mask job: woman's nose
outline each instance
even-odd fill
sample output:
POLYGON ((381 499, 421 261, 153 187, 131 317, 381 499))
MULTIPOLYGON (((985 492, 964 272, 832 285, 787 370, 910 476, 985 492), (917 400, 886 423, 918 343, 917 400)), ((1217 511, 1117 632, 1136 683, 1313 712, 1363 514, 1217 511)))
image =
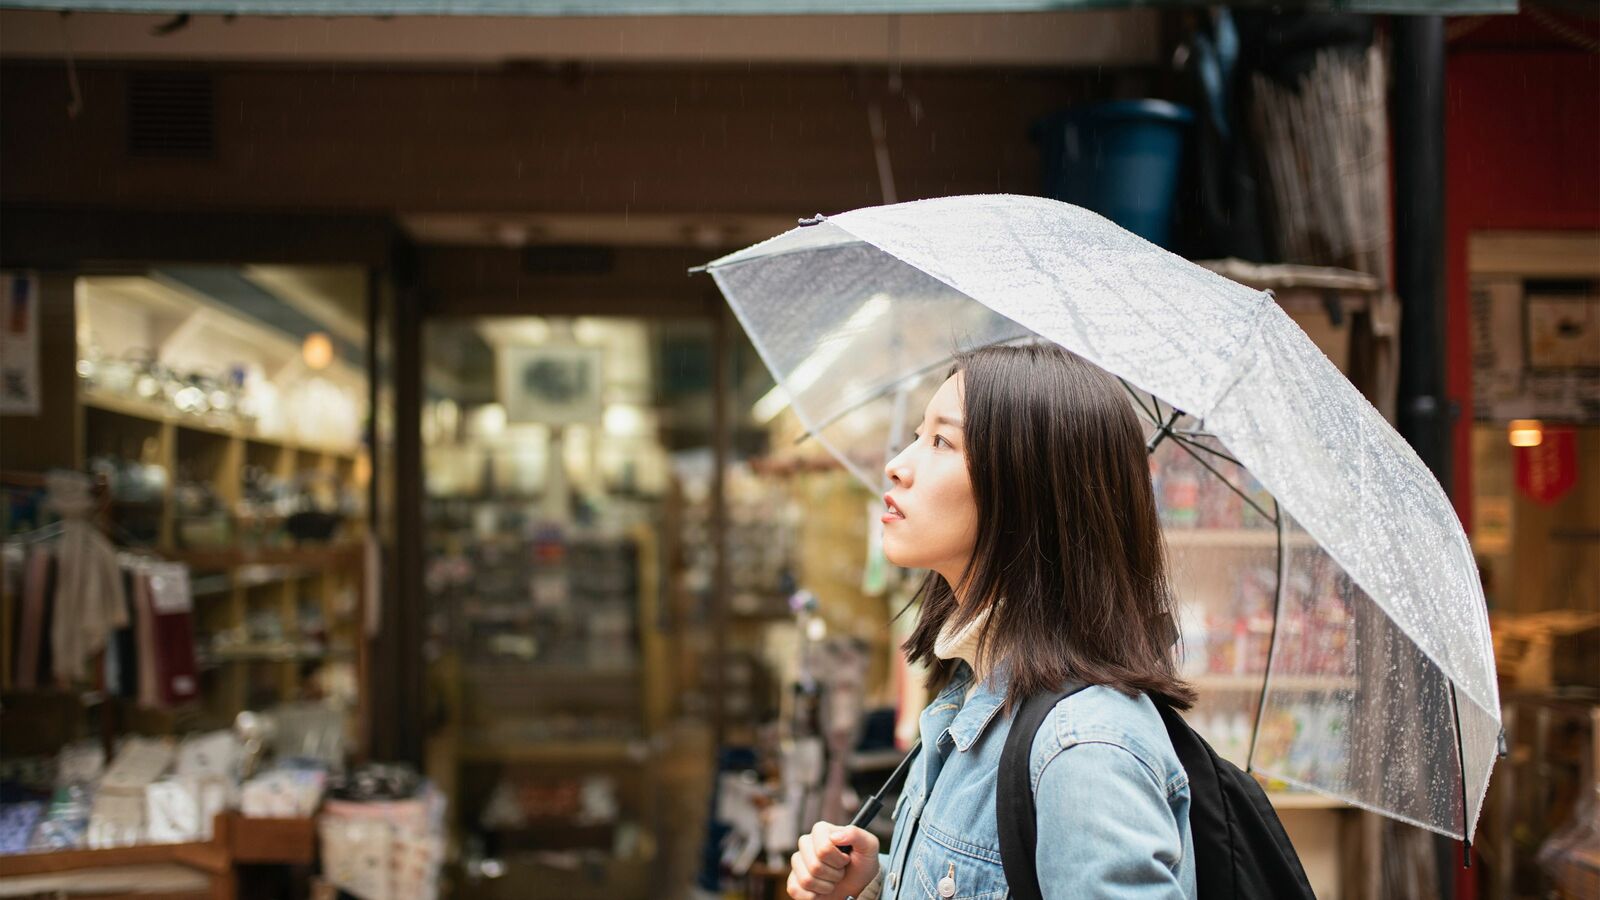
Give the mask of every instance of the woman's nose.
POLYGON ((904 453, 892 459, 886 464, 885 473, 891 483, 900 486, 904 486, 909 483, 909 468, 904 461, 904 453))

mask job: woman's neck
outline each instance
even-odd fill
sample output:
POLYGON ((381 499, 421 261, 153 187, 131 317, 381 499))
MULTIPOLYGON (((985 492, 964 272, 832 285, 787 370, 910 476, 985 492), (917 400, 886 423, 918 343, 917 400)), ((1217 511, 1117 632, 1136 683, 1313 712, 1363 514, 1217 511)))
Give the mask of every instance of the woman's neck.
POLYGON ((987 673, 981 671, 978 658, 978 644, 992 607, 980 611, 966 626, 956 627, 954 615, 947 619, 935 643, 934 653, 939 659, 965 661, 974 670, 974 684, 980 683, 987 673))

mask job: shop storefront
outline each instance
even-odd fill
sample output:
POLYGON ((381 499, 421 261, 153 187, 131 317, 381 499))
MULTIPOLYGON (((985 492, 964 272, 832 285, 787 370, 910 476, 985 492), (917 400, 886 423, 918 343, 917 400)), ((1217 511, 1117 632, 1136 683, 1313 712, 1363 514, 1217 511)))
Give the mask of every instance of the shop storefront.
MULTIPOLYGON (((620 51, 578 20, 443 19, 434 37, 456 50, 418 58, 419 22, 281 19, 125 23, 86 14, 67 81, 55 50, 40 45, 5 63, 0 267, 24 352, 0 416, 7 591, 0 615, 0 773, 26 791, 0 798, 3 850, 0 874, 50 891, 108 866, 134 866, 194 896, 547 897, 780 896, 795 836, 815 819, 846 820, 912 743, 924 689, 901 655, 917 576, 888 565, 875 545, 879 501, 803 430, 711 280, 687 270, 791 227, 797 216, 948 193, 1051 191, 1061 110, 1136 97, 1176 96, 1209 113, 1186 72, 1174 86, 1164 29, 1188 18, 1129 11, 1043 15, 1024 40, 1018 16, 665 20, 646 48, 620 51), (64 581, 49 471, 85 472, 93 525, 111 544, 127 599, 72 661, 40 658, 64 581)), ((1529 251, 1473 247, 1474 308, 1496 341, 1523 325, 1548 405, 1480 407, 1474 427, 1472 535, 1497 623, 1556 609, 1592 610, 1595 446, 1587 331, 1598 272, 1520 268, 1529 251)), ((1164 452, 1151 465, 1186 612, 1184 672, 1203 694, 1190 721, 1235 762, 1311 731, 1345 729, 1313 701, 1346 685, 1354 638, 1331 627, 1262 715, 1281 547, 1253 504, 1217 486, 1182 453, 1164 452)), ((1298 267, 1208 262, 1225 276, 1275 292, 1278 302, 1381 411, 1395 413, 1399 308, 1389 276, 1386 227, 1280 248, 1298 267)), ((1388 897, 1379 862, 1434 854, 1434 840, 1418 830, 1402 854, 1372 813, 1277 780, 1266 786, 1321 896, 1388 897)), ((1500 665, 1530 679, 1589 662, 1569 649, 1593 623, 1532 618, 1504 647, 1500 665)), ((1329 148, 1386 143, 1379 45, 1368 34, 1345 74, 1368 90, 1359 128, 1326 139, 1329 148)), ((1306 198, 1368 224, 1390 220, 1385 155, 1344 195, 1306 198)), ((1295 588, 1320 626, 1337 626, 1356 591, 1332 569, 1295 588)), ((1548 739, 1588 707, 1547 694, 1516 714, 1548 739)), ((1170 240, 1196 258, 1231 256, 1231 244, 1183 246, 1209 214, 1184 207, 1170 240)), ((56 22, 18 13, 0 47, 39 43, 56 22)), ((1165 107, 1151 117, 1193 151, 1200 132, 1165 107)), ((1479 850, 1529 859, 1529 848, 1489 836, 1479 850)), ((1312 189, 1275 169, 1273 191, 1312 189)), ((642 40, 636 20, 613 20, 615 32, 642 40)), ((1523 800, 1492 796, 1486 818, 1523 800)))
MULTIPOLYGON (((7 583, 3 618, 4 750, 8 796, 7 853, 31 850, 50 862, 18 877, 28 891, 67 890, 107 866, 130 865, 173 894, 231 895, 248 866, 269 866, 260 890, 285 891, 316 857, 320 827, 335 844, 392 798, 357 777, 372 745, 372 626, 383 559, 374 467, 387 464, 373 448, 372 292, 389 269, 389 227, 377 219, 105 213, 86 220, 65 211, 11 209, 7 253, 31 262, 5 273, 11 321, 3 467, 7 583)), ((436 867, 443 844, 436 827, 420 836, 433 840, 436 867)))

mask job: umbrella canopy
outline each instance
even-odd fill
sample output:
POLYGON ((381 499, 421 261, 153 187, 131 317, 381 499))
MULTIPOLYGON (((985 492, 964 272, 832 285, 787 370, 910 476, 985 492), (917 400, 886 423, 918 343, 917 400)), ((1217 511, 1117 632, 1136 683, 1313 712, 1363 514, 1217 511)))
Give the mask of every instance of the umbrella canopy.
MULTIPOLYGON (((988 195, 939 199, 864 209, 815 220, 707 266, 804 425, 866 485, 880 488, 884 462, 909 434, 956 351, 994 342, 1051 340, 1121 378, 1145 421, 1187 632, 1185 652, 1204 699, 1247 685, 1252 726, 1239 753, 1255 771, 1458 838, 1470 838, 1498 749, 1500 710, 1486 606, 1470 547, 1446 494, 1423 462, 1273 300, 1161 249, 1080 208, 1037 197, 988 195), (1210 484, 1227 497, 1208 513, 1195 502, 1210 484)), ((1239 736, 1238 718, 1219 714, 1209 737, 1239 736)))

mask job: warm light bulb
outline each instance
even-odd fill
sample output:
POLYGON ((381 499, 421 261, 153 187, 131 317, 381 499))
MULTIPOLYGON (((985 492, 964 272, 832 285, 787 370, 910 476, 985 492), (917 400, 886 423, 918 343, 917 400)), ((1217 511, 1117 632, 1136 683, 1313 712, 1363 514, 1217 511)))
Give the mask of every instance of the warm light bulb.
POLYGON ((327 368, 333 360, 334 350, 329 336, 323 332, 312 332, 305 337, 302 348, 303 359, 306 365, 313 370, 321 370, 327 368))
POLYGON ((1511 421, 1509 428, 1509 443, 1515 447, 1537 447, 1542 443, 1543 435, 1541 421, 1520 419, 1511 421))

